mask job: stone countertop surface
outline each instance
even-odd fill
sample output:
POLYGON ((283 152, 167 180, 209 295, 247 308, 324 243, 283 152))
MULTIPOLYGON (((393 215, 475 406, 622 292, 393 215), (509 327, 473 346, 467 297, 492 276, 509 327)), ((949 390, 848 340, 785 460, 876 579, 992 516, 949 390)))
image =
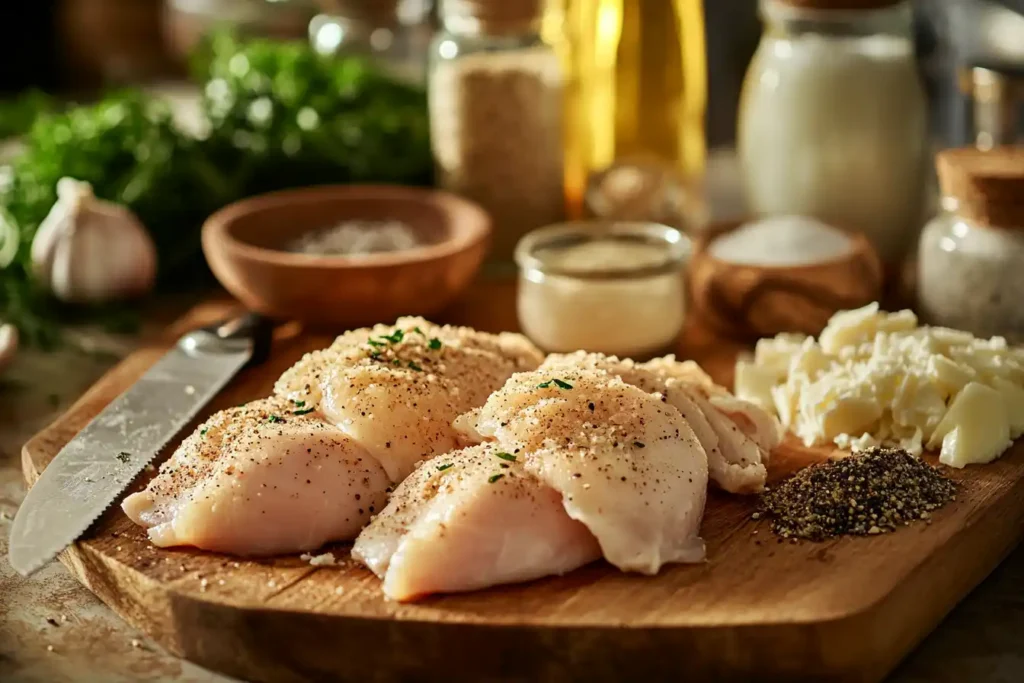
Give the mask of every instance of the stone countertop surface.
MULTIPOLYGON (((132 343, 109 338, 98 342, 94 339, 55 353, 22 352, 0 380, 0 680, 10 683, 77 681, 122 681, 153 680, 179 683, 220 682, 232 680, 171 656, 119 618, 55 562, 27 580, 17 575, 7 561, 8 536, 12 519, 25 492, 20 469, 20 447, 32 435, 61 412, 122 355, 132 349, 132 343)), ((925 640, 889 678, 893 683, 1010 683, 1024 680, 1024 546, 1018 548, 925 640)))

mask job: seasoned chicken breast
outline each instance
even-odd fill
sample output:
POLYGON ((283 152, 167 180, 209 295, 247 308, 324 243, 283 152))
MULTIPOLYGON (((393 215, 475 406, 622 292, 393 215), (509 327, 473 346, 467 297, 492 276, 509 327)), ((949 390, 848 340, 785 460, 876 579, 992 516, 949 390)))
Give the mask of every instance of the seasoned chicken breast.
POLYGON ((494 440, 509 453, 521 454, 525 470, 561 494, 568 515, 584 524, 596 538, 607 561, 624 570, 655 574, 664 563, 702 561, 705 547, 699 536, 708 480, 707 457, 695 434, 677 410, 660 399, 603 371, 565 369, 555 374, 544 371, 516 374, 488 399, 479 412, 473 433, 494 440))
POLYGON ((383 580, 383 593, 394 600, 406 601, 431 593, 468 591, 494 585, 518 582, 570 571, 601 557, 598 543, 584 525, 570 518, 563 507, 561 495, 528 473, 520 461, 492 443, 438 456, 423 464, 398 487, 386 507, 359 536, 351 553, 383 580))
POLYGON ((509 334, 493 335, 464 328, 434 325, 420 318, 401 318, 394 327, 377 326, 370 335, 351 333, 341 336, 328 351, 307 356, 283 375, 275 390, 281 395, 318 404, 326 418, 365 447, 383 466, 394 483, 403 480, 421 459, 457 448, 459 436, 451 424, 462 413, 482 404, 513 372, 534 368, 543 360, 539 351, 520 335, 509 334))
POLYGON ((264 555, 316 549, 329 541, 352 538, 386 502, 386 491, 390 482, 382 466, 353 439, 325 421, 320 414, 302 409, 285 398, 263 400, 215 414, 181 444, 144 491, 128 495, 121 506, 130 519, 147 529, 152 543, 161 547, 187 545, 239 555, 264 555))
POLYGON ((645 391, 659 394, 683 416, 695 433, 707 454, 710 478, 724 490, 735 493, 755 493, 763 490, 767 476, 767 465, 771 451, 781 440, 781 427, 775 418, 753 404, 736 398, 723 388, 717 385, 693 361, 680 362, 669 356, 642 363, 610 356, 578 352, 573 354, 552 354, 541 366, 541 370, 553 372, 575 368, 586 368, 606 371, 645 391))
POLYGON ((260 555, 311 550, 331 541, 352 539, 383 505, 393 484, 404 479, 421 459, 456 448, 459 437, 451 423, 459 413, 478 406, 515 371, 538 366, 542 355, 522 336, 510 334, 492 335, 462 328, 436 326, 420 318, 402 318, 395 324, 341 334, 330 348, 307 355, 278 380, 275 397, 218 413, 187 438, 145 490, 126 498, 122 507, 132 520, 147 528, 155 545, 188 545, 240 555, 260 555))

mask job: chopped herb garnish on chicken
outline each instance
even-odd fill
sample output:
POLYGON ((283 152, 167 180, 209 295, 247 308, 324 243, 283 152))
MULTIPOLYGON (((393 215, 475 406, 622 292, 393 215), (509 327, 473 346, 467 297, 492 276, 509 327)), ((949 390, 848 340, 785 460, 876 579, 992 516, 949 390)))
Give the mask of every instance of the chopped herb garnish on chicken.
POLYGON ((494 455, 499 458, 509 461, 514 462, 517 460, 516 456, 510 453, 504 452, 499 452, 494 455))
POLYGON ((207 434, 208 430, 208 428, 203 428, 200 432, 200 436, 204 436, 207 434))
POLYGON ((292 402, 296 408, 302 408, 305 406, 306 402, 303 400, 296 400, 292 399, 292 402))
POLYGON ((446 463, 441 465, 440 465, 435 468, 439 471, 444 471, 452 467, 454 465, 450 463, 446 463))
POLYGON ((488 479, 488 483, 494 483, 499 480, 505 476, 503 473, 492 474, 488 479))
POLYGON ((419 326, 415 326, 409 331, 415 333, 416 333, 422 336, 426 336, 424 332, 421 330, 419 326))
POLYGON ((411 369, 415 371, 423 371, 423 368, 414 362, 413 361, 409 361, 407 365, 411 369))
POLYGON ((537 388, 545 389, 550 387, 552 382, 550 380, 548 381, 547 381, 537 385, 537 388))
POLYGON ((293 415, 299 416, 308 414, 314 412, 315 408, 310 408, 293 411, 293 415))
POLYGON ((281 423, 285 422, 285 420, 279 416, 275 415, 270 415, 267 419, 268 422, 273 423, 281 423))
POLYGON ((404 331, 400 329, 396 329, 391 335, 385 335, 380 338, 383 339, 393 344, 398 343, 402 341, 404 337, 404 331))
POLYGON ((428 343, 428 347, 432 350, 439 350, 442 346, 442 342, 437 338, 431 338, 428 343))
POLYGON ((377 340, 371 339, 366 342, 371 346, 376 347, 383 347, 387 345, 386 342, 382 342, 377 340))
POLYGON ((556 385, 557 386, 562 389, 572 389, 573 387, 572 385, 560 379, 556 379, 553 380, 556 385))

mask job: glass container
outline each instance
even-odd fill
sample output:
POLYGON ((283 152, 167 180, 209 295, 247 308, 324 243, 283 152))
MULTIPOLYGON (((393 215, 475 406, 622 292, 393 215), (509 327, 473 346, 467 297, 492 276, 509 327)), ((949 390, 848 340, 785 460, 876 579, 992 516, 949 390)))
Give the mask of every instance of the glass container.
POLYGON ((331 10, 318 15, 309 23, 309 38, 315 50, 323 54, 354 54, 368 57, 396 77, 415 84, 424 84, 426 77, 427 56, 433 32, 432 16, 433 0, 325 0, 320 3, 331 10))
POLYGON ((865 233, 888 264, 898 264, 915 242, 924 214, 927 161, 927 103, 915 62, 910 3, 887 0, 762 0, 761 7, 766 29, 745 78, 739 121, 738 148, 750 207, 753 213, 807 215, 849 230, 865 233))
POLYGON ((556 225, 534 231, 522 239, 515 250, 519 274, 517 306, 520 328, 541 348, 550 352, 590 351, 640 359, 670 351, 682 329, 686 307, 684 268, 690 252, 690 240, 676 229, 653 223, 582 221, 556 225))
POLYGON ((511 265, 515 243, 528 231, 563 219, 565 211, 563 175, 562 120, 563 80, 559 57, 540 35, 541 0, 444 0, 440 5, 443 29, 434 39, 428 81, 432 142, 439 185, 479 203, 492 217, 494 225, 491 262, 511 265))
POLYGON ((703 172, 706 154, 704 117, 707 103, 707 65, 703 0, 549 0, 544 32, 559 48, 567 71, 566 184, 569 204, 575 214, 579 211, 592 174, 603 172, 615 163, 663 164, 690 180, 703 172))
POLYGON ((1024 343, 1024 208, 1019 201, 1024 194, 1024 147, 1004 147, 989 152, 975 149, 946 150, 939 155, 938 168, 943 194, 943 211, 926 225, 920 240, 917 265, 918 310, 927 323, 969 331, 979 337, 1003 336, 1012 343, 1024 343))

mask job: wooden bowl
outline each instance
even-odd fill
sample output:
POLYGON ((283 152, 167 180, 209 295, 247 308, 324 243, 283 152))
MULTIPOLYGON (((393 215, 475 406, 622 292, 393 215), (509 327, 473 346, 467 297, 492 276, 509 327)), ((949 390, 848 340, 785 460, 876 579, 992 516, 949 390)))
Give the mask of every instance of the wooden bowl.
POLYGON ((707 248, 713 239, 747 222, 737 221, 716 227, 697 241, 689 272, 693 312, 718 333, 744 340, 773 336, 783 331, 818 335, 835 312, 856 308, 878 300, 882 293, 884 274, 880 258, 868 240, 861 234, 851 235, 852 247, 850 253, 832 261, 800 266, 759 266, 731 263, 712 256, 707 248))
POLYGON ((432 315, 453 301, 475 277, 486 253, 490 232, 490 218, 478 205, 444 192, 396 186, 345 185, 316 187, 279 192, 250 198, 225 207, 207 220, 202 231, 203 250, 212 270, 223 286, 252 310, 274 318, 331 326, 355 326, 390 321, 401 315, 432 315), (283 246, 306 231, 322 229, 346 220, 399 221, 411 227, 425 245, 401 251, 354 256, 323 256, 286 252, 283 246))

